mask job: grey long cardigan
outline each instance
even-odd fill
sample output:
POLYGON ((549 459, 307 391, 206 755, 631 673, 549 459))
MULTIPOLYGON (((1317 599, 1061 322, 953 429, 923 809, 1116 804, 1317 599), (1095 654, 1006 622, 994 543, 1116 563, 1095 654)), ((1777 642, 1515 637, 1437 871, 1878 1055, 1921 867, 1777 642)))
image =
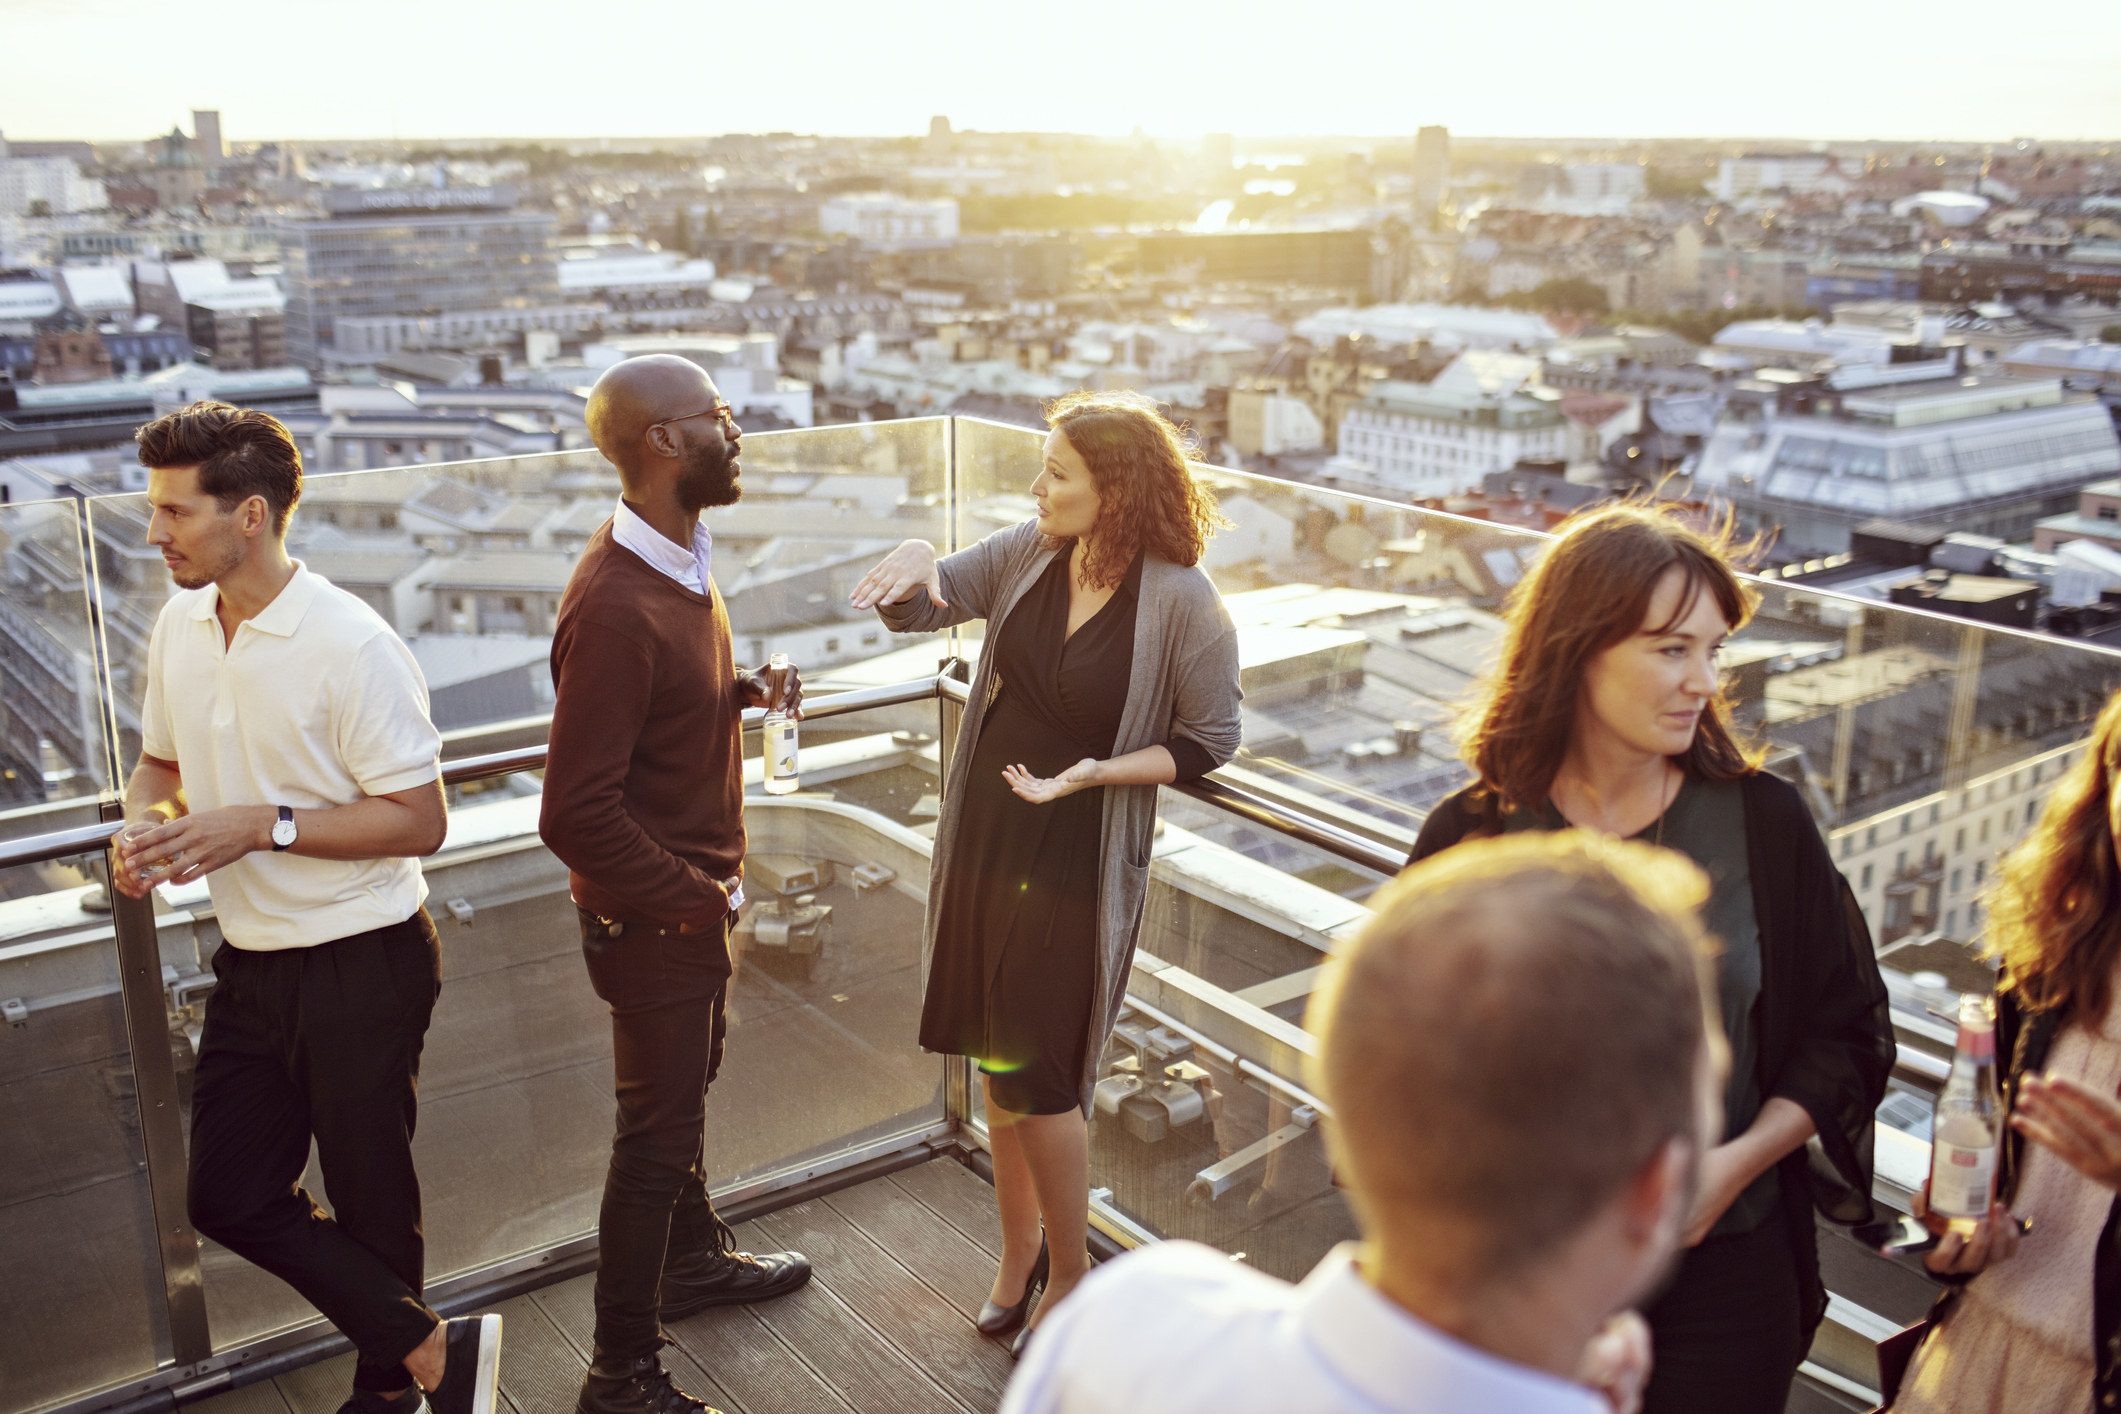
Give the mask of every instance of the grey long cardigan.
MULTIPOLYGON (((1140 582, 1130 683, 1113 751, 1117 756, 1182 735, 1199 743, 1218 766, 1230 760, 1240 743, 1239 664, 1235 629, 1205 571, 1171 563, 1152 554, 1145 556, 1140 582)), ((1087 1115, 1102 1051, 1122 1005, 1146 895, 1157 800, 1156 786, 1104 787, 1097 966, 1079 1100, 1087 1115)), ((932 632, 979 617, 998 625, 1049 565, 1055 553, 1028 520, 940 560, 941 591, 950 608, 937 608, 923 589, 899 604, 878 606, 882 621, 895 632, 932 632)), ((933 853, 922 959, 923 988, 932 967, 939 905, 962 814, 963 790, 946 790, 933 853)), ((952 783, 969 771, 993 680, 995 654, 981 653, 948 772, 952 783)))

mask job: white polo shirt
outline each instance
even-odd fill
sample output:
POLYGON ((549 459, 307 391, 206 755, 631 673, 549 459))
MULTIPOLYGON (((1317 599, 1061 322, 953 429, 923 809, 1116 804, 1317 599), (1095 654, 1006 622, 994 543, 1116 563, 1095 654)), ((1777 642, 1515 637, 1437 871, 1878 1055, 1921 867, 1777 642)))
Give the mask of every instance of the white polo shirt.
POLYGON ((1237 1263, 1212 1248, 1189 1242, 1163 1242, 1125 1255, 1093 1272, 1037 1331, 1010 1385, 1000 1414, 1192 1414, 1574 1414, 1610 1414, 1604 1400, 1584 1386, 1494 1356, 1437 1331, 1379 1293, 1359 1274, 1353 1243, 1334 1249, 1301 1284, 1294 1286, 1237 1263))
MULTIPOLYGON (((153 628, 141 722, 143 752, 178 765, 189 810, 195 814, 230 805, 284 805, 297 810, 334 807, 431 783, 439 776, 440 738, 429 717, 427 686, 408 648, 372 608, 297 564, 295 574, 267 608, 239 626, 225 648, 215 585, 174 594, 153 628)), ((423 903, 427 891, 418 862, 408 857, 340 862, 258 850, 206 877, 225 940, 251 951, 308 947, 404 921, 423 903)))

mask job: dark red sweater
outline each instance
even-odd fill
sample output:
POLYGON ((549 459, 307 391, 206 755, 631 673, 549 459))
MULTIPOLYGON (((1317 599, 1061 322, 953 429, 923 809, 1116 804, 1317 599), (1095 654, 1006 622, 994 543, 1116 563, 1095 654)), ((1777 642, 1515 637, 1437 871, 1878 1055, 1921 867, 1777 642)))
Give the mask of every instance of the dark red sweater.
POLYGON ((572 574, 559 610, 550 661, 556 693, 540 819, 541 837, 568 869, 574 901, 594 913, 635 923, 709 924, 726 914, 726 898, 715 881, 737 874, 745 852, 740 700, 725 609, 711 582, 705 595, 692 592, 612 540, 609 521, 593 537, 572 574))

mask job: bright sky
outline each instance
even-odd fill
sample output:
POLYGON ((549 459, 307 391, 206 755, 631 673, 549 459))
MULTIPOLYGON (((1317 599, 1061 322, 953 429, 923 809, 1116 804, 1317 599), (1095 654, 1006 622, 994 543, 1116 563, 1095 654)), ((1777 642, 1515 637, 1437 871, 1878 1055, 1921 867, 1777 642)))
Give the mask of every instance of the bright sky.
POLYGON ((939 112, 961 128, 1092 132, 1404 135, 1429 122, 1465 135, 2121 139, 2121 3, 2020 10, 1985 0, 1797 0, 1732 6, 1695 0, 1449 0, 1187 0, 1070 0, 1048 5, 976 0, 193 0, 0 0, 0 131, 17 138, 140 138, 185 121, 192 106, 220 108, 229 141, 282 137, 685 136, 737 131, 916 134, 939 112))

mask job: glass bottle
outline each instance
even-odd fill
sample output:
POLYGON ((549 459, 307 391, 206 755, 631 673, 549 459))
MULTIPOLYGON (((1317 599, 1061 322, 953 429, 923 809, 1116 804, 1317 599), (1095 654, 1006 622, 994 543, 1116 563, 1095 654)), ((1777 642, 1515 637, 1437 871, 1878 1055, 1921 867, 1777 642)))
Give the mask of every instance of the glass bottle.
POLYGON ((770 706, 761 724, 765 793, 776 795, 792 794, 799 788, 797 722, 782 709, 782 704, 791 670, 790 660, 786 654, 775 653, 770 657, 767 670, 770 706))
POLYGON ((1961 996, 1954 1060, 1936 1104, 1933 1118, 1929 1210, 1952 1230, 1968 1233, 1990 1213, 1995 1188, 2001 1121, 1996 1075, 1993 1015, 1986 999, 1970 994, 1961 996))

